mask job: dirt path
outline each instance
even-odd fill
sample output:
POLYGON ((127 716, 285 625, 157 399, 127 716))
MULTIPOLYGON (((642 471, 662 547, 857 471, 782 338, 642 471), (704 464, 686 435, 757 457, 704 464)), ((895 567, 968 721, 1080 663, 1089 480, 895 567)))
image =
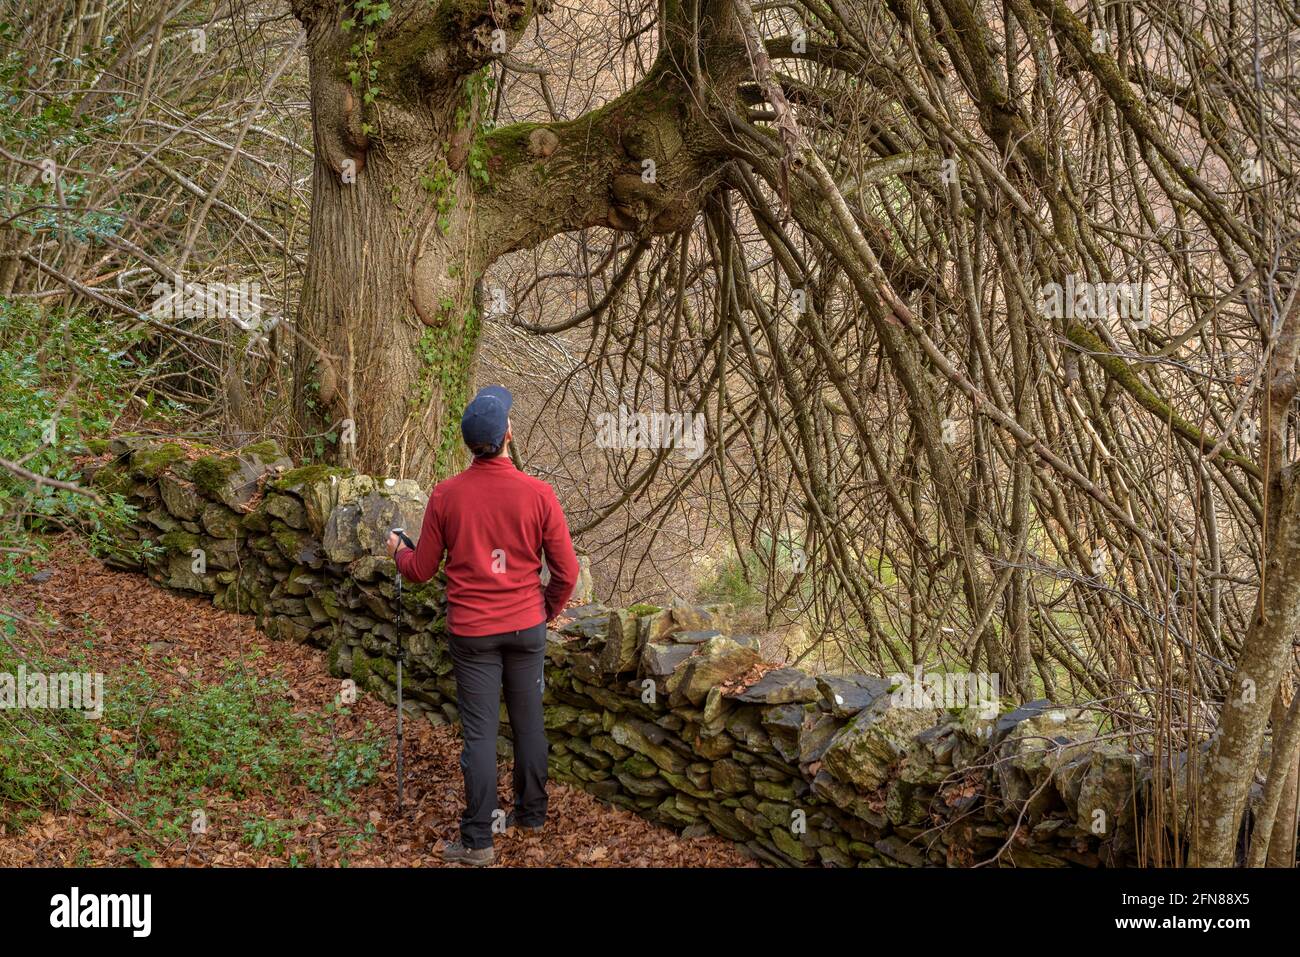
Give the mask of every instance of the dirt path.
MULTIPOLYGON (((149 847, 154 864, 173 866, 275 866, 293 862, 308 866, 444 866, 436 853, 443 840, 455 837, 461 790, 458 730, 409 721, 405 752, 406 812, 399 822, 395 806, 395 773, 391 763, 396 712, 373 696, 363 694, 349 712, 336 718, 335 731, 342 736, 362 735, 369 721, 383 738, 388 759, 372 782, 353 792, 353 805, 345 811, 331 810, 305 785, 275 797, 255 793, 238 800, 228 796, 209 806, 208 833, 159 844, 125 821, 104 812, 104 801, 119 809, 129 802, 128 793, 100 793, 100 801, 82 796, 71 810, 46 814, 17 834, 0 831, 0 866, 118 865, 130 862, 132 848, 149 847), (276 848, 254 847, 243 821, 275 821, 276 848)), ((286 679, 295 711, 324 709, 339 694, 340 682, 328 674, 322 651, 270 640, 253 627, 252 618, 219 611, 206 599, 162 591, 142 576, 109 569, 85 555, 70 537, 63 557, 54 558, 38 575, 7 588, 1 606, 33 620, 53 619, 38 635, 47 652, 58 657, 75 645, 89 648, 89 664, 105 674, 105 692, 112 696, 113 674, 140 664, 167 691, 220 681, 224 662, 239 662, 253 674, 286 679)), ((498 863, 505 866, 741 866, 750 864, 730 842, 715 838, 683 839, 630 813, 607 806, 580 790, 552 781, 547 829, 540 837, 510 834, 497 838, 498 863)), ((510 807, 507 765, 499 781, 500 807, 510 807)))

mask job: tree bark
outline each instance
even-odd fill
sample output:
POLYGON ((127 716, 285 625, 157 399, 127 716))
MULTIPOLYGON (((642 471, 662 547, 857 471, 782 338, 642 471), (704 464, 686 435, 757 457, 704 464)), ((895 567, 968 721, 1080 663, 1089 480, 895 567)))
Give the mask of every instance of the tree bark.
MULTIPOLYGON (((1240 651, 1228 699, 1223 702, 1219 722, 1198 792, 1196 830, 1191 862, 1196 866, 1225 867, 1233 865, 1239 829, 1273 705, 1290 661, 1291 644, 1300 624, 1300 483, 1284 460, 1285 438, 1290 406, 1297 393, 1296 362, 1300 347, 1300 299, 1294 291, 1282 311, 1282 321, 1272 342, 1267 372, 1261 448, 1261 470, 1266 477, 1265 556, 1257 615, 1240 651)), ((1282 725, 1274 725, 1274 746, 1279 748, 1282 725)), ((1257 836, 1267 843, 1269 834, 1257 836)))
POLYGON ((1284 687, 1275 698, 1271 718, 1274 731, 1274 737, 1269 771, 1257 812, 1248 862, 1251 867, 1294 867, 1294 843, 1296 835, 1294 813, 1297 758, 1300 754, 1300 698, 1292 694, 1289 699, 1284 687))
POLYGON ((351 8, 321 0, 297 0, 294 12, 307 27, 316 158, 313 175, 312 228, 294 368, 296 420, 312 451, 370 472, 430 480, 455 472, 465 460, 458 429, 459 412, 474 387, 481 314, 476 294, 483 272, 499 257, 562 232, 599 225, 644 236, 674 232, 690 222, 721 176, 728 146, 699 105, 717 94, 734 99, 744 65, 743 44, 727 2, 665 3, 660 20, 661 54, 647 76, 626 94, 576 120, 543 124, 519 123, 486 133, 479 122, 483 67, 506 52, 542 5, 518 0, 390 0, 391 16, 365 30, 340 26, 351 8))
MULTIPOLYGON (((1193 866, 1228 867, 1234 863, 1235 848, 1249 789, 1253 780, 1271 708, 1283 676, 1293 635, 1300 629, 1300 482, 1287 482, 1278 528, 1268 550, 1262 608, 1246 639, 1234 672, 1232 691, 1223 703, 1219 728, 1211 746, 1200 788, 1193 866)), ((1268 834, 1258 838, 1267 842, 1268 834)))

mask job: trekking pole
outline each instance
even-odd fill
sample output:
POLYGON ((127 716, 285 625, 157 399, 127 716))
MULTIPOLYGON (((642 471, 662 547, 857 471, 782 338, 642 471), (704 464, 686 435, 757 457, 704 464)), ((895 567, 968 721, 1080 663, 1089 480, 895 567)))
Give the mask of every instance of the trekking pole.
MULTIPOLYGON (((395 573, 396 601, 396 623, 395 627, 397 648, 396 681, 397 710, 396 755, 397 787, 397 811, 400 816, 403 809, 403 708, 402 703, 404 648, 402 641, 402 576, 399 569, 395 573)), ((406 547, 414 550, 415 546, 401 527, 391 529, 406 547)))

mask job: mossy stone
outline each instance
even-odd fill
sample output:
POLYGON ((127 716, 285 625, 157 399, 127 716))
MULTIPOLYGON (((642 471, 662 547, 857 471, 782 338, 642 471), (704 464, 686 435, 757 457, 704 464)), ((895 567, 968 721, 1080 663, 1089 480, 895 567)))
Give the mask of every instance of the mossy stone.
POLYGON ((200 457, 193 462, 191 469, 191 480, 200 491, 212 497, 219 497, 225 483, 240 470, 238 458, 209 455, 200 457))
POLYGON ((336 638, 330 645, 326 652, 328 671, 331 676, 338 678, 342 678, 343 674, 339 666, 339 660, 341 651, 344 643, 342 638, 336 638))
POLYGON ((745 767, 736 761, 728 759, 714 761, 711 771, 711 782, 714 789, 728 793, 736 794, 746 792, 750 788, 752 781, 749 773, 745 767))
POLYGON ((342 477, 353 474, 349 469, 323 464, 312 464, 300 466, 289 470, 268 484, 274 489, 283 492, 293 492, 307 485, 323 481, 329 481, 332 476, 342 477))
POLYGON ((294 529, 302 529, 307 525, 306 512, 302 503, 297 499, 289 495, 272 493, 266 496, 262 505, 262 509, 267 514, 283 522, 294 529))
POLYGON ((198 518, 205 503, 192 484, 170 473, 160 475, 158 482, 161 498, 169 512, 175 517, 184 521, 192 521, 198 518))
POLYGON ((178 445, 164 443, 150 447, 138 449, 131 454, 130 467, 133 475, 148 478, 156 478, 173 464, 186 458, 186 451, 178 445))
POLYGON ((808 863, 815 855, 814 849, 802 842, 786 828, 774 828, 769 832, 772 840, 779 850, 788 857, 792 858, 801 863, 808 863))
POLYGON ((796 798, 796 790, 792 781, 779 782, 767 780, 756 780, 753 786, 754 791, 761 797, 779 801, 791 802, 796 798))
POLYGON ((175 530, 161 535, 158 540, 160 545, 172 554, 189 556, 192 551, 201 547, 201 537, 181 530, 175 530))
POLYGON ((240 528, 240 515, 220 505, 210 502, 203 510, 200 519, 205 530, 215 538, 234 539, 239 536, 240 528))
POLYGON ((243 515, 240 519, 240 528, 246 531, 267 533, 270 529, 269 519, 266 513, 260 509, 256 509, 243 515))
POLYGON ((250 444, 240 448, 240 454, 244 456, 254 456, 265 461, 271 461, 281 457, 283 453, 276 442, 270 440, 250 444))
POLYGON ((371 676, 373 659, 358 647, 354 649, 352 659, 352 671, 351 676, 358 690, 367 690, 371 676))
POLYGON ((634 752, 616 766, 616 770, 641 778, 648 778, 657 775, 659 770, 658 766, 646 756, 634 752))

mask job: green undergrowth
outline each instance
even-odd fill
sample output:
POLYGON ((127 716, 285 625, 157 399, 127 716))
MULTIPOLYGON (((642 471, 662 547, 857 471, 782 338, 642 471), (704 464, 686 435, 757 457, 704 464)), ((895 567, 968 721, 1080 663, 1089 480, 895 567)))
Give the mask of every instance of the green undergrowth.
MULTIPOLYGON (((171 410, 152 408, 152 395, 140 387, 151 371, 142 351, 143 332, 118 323, 104 323, 79 312, 43 310, 29 300, 0 298, 0 457, 36 476, 75 484, 80 470, 75 458, 108 434, 129 404, 147 419, 165 422, 171 410)), ((90 552, 106 558, 122 548, 118 531, 134 521, 135 511, 120 494, 103 493, 99 501, 0 468, 0 587, 37 567, 49 545, 42 534, 70 529, 82 532, 90 552)))
MULTIPOLYGON (((323 814, 341 823, 345 838, 354 845, 367 837, 373 827, 353 817, 354 794, 373 779, 383 760, 385 744, 369 721, 358 736, 344 736, 338 720, 348 712, 331 705, 320 711, 296 711, 285 679, 254 674, 245 663, 229 660, 216 669, 212 680, 165 684, 138 665, 104 676, 103 715, 97 720, 71 710, 35 708, 0 710, 0 823, 6 831, 20 831, 48 811, 74 811, 101 825, 126 826, 132 838, 120 851, 124 862, 148 866, 161 848, 194 839, 195 820, 204 820, 208 833, 237 834, 245 845, 302 864, 301 850, 293 847, 295 831, 323 814), (295 812, 282 820, 265 812, 268 806, 295 812)), ((0 672, 86 672, 91 640, 65 660, 50 659, 10 638, 0 643, 0 672)))

